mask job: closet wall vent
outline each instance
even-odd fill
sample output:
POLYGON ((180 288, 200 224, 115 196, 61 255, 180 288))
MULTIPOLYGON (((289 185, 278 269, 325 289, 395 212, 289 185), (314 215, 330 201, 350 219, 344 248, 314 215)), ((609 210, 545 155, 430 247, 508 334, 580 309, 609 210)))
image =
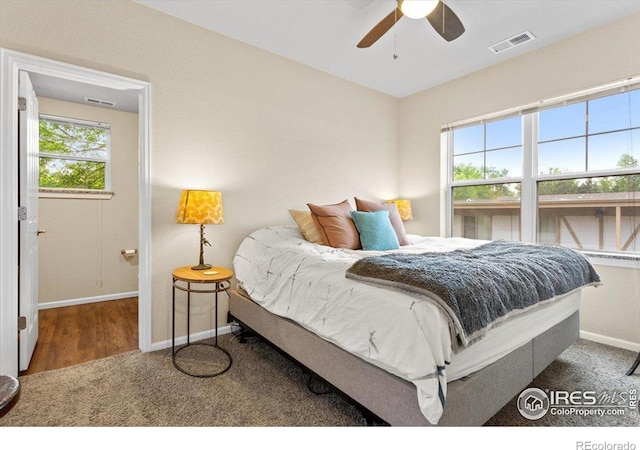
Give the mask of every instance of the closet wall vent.
POLYGON ((98 99, 89 97, 84 97, 85 102, 96 105, 106 106, 113 107, 115 106, 115 102, 107 100, 98 99))

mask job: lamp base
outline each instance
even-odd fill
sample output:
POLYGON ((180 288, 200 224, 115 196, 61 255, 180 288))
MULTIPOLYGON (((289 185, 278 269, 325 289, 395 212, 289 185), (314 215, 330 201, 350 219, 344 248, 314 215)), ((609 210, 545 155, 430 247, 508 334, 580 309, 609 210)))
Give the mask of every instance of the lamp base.
POLYGON ((211 268, 213 266, 209 264, 199 264, 199 265, 191 267, 192 270, 206 270, 211 268))

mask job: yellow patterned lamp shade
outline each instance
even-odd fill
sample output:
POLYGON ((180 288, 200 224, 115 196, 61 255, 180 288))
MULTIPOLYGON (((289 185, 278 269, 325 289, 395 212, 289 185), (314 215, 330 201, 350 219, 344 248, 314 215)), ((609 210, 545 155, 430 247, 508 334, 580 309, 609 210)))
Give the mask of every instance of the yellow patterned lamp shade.
POLYGON ((178 210, 176 216, 176 222, 184 224, 220 224, 224 223, 223 213, 222 196, 220 192, 213 191, 193 190, 184 190, 181 195, 178 210))
POLYGON ((401 219, 404 221, 413 219, 411 201, 407 199, 397 199, 393 200, 389 200, 388 203, 394 203, 397 205, 401 219))
POLYGON ((212 265, 204 263, 204 245, 210 246, 210 244, 204 236, 204 224, 220 224, 224 223, 223 216, 222 197, 220 192, 214 191, 192 190, 184 190, 181 195, 178 209, 176 215, 176 222, 183 224, 200 224, 200 245, 199 264, 190 268, 194 270, 203 270, 210 269, 212 265))

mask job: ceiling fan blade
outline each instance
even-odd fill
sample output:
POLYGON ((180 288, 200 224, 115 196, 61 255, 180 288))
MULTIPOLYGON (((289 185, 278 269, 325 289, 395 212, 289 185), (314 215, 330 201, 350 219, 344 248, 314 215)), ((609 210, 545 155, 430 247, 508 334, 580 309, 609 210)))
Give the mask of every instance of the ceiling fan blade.
POLYGON ((455 13, 446 5, 440 0, 436 7, 427 17, 427 19, 433 27, 437 33, 441 35, 445 40, 449 42, 461 36, 466 31, 462 23, 455 13))
POLYGON ((358 48, 365 48, 369 47, 373 44, 385 34, 388 30, 392 28, 395 24, 403 15, 400 8, 396 8, 396 9, 378 23, 357 45, 358 48))

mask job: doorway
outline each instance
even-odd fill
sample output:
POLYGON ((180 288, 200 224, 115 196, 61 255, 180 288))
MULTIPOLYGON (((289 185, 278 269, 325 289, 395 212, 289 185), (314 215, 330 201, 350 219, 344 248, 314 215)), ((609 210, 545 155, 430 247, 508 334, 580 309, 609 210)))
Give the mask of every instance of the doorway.
MULTIPOLYGON (((138 348, 137 305, 138 260, 137 249, 138 219, 138 197, 134 193, 138 191, 138 97, 136 91, 111 89, 21 70, 21 83, 27 77, 35 95, 31 105, 32 111, 20 111, 20 116, 35 114, 38 139, 35 143, 34 175, 20 169, 21 185, 29 185, 29 176, 34 176, 35 205, 27 206, 28 215, 37 225, 37 262, 19 279, 19 297, 35 295, 35 307, 38 311, 38 335, 32 355, 20 345, 19 359, 21 375, 73 365, 138 348), (23 278, 37 287, 37 293, 23 292, 23 278), (28 275, 31 270, 36 272, 32 278, 28 275)), ((19 148, 23 153, 22 132, 19 148)))
POLYGON ((19 284, 18 279, 18 195, 19 177, 17 169, 20 155, 17 132, 18 76, 21 71, 57 79, 62 83, 80 83, 97 88, 129 92, 136 97, 138 106, 138 253, 139 260, 138 277, 138 344, 141 351, 151 351, 150 261, 151 212, 150 198, 149 157, 149 84, 145 82, 8 50, 0 49, 2 56, 2 109, 0 137, 0 174, 2 178, 0 185, 0 247, 2 251, 0 258, 0 374, 18 376, 18 316, 24 313, 18 309, 19 284))

